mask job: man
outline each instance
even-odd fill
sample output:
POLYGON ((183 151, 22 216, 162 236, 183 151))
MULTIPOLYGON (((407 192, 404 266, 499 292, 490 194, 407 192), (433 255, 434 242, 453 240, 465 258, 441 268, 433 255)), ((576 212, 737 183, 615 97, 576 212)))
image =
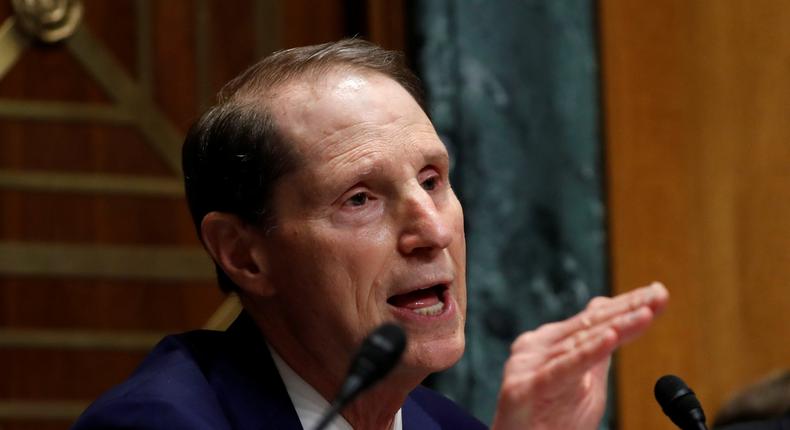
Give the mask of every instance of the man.
POLYGON ((716 413, 713 426, 713 430, 790 430, 790 369, 783 369, 760 379, 735 393, 716 413))
MULTIPOLYGON (((405 329, 409 343, 400 363, 388 377, 344 410, 338 428, 375 429, 481 428, 481 424, 438 395, 418 386, 428 374, 451 367, 463 354, 466 299, 463 212, 449 182, 449 157, 422 107, 418 83, 398 56, 359 39, 289 50, 265 58, 225 87, 218 103, 194 125, 184 145, 184 170, 188 201, 203 245, 216 263, 221 288, 239 293, 245 312, 227 333, 198 332, 165 339, 131 379, 102 398, 87 411, 75 428, 310 428, 338 390, 353 354, 367 334, 381 323, 395 321, 405 329)), ((666 290, 658 284, 611 299, 595 298, 585 311, 570 319, 523 334, 515 342, 506 365, 494 429, 593 429, 603 415, 609 357, 617 346, 643 332, 669 299, 666 290)))

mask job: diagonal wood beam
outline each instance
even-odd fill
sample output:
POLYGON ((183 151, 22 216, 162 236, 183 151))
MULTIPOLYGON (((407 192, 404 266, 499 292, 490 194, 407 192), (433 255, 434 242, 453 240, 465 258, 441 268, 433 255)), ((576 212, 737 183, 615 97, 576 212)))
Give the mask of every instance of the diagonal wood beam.
POLYGON ((237 295, 232 294, 222 303, 208 320, 203 328, 211 330, 226 330, 241 312, 242 306, 240 301, 237 295))
POLYGON ((91 75, 108 94, 135 118, 140 131, 147 139, 174 173, 180 176, 181 168, 181 160, 180 149, 183 136, 181 132, 174 127, 159 108, 149 97, 145 88, 133 80, 107 49, 92 36, 87 27, 83 25, 66 41, 66 45, 91 75))

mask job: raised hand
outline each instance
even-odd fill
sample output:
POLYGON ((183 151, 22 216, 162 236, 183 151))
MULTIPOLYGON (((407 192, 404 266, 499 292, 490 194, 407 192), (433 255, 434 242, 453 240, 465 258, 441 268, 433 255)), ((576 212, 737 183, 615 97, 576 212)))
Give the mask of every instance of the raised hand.
POLYGON ((627 292, 613 298, 597 297, 591 300, 585 310, 566 320, 547 324, 519 336, 511 346, 511 355, 505 365, 502 385, 492 430, 575 430, 596 429, 603 415, 606 399, 607 373, 612 354, 616 348, 642 334, 668 303, 669 295, 665 287, 658 282, 648 286, 627 292))

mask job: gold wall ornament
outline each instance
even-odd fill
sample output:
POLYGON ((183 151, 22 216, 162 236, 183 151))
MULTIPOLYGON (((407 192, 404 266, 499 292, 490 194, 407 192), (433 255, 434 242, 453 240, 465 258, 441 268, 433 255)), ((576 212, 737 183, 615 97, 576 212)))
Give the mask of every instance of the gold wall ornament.
POLYGON ((19 28, 30 36, 46 43, 54 43, 65 39, 74 33, 81 21, 83 9, 81 0, 11 0, 19 28))

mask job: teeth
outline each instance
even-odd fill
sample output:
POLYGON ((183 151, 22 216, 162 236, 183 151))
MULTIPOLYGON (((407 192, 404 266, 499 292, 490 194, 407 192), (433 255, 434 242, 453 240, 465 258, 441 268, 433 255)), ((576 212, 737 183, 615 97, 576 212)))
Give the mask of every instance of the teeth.
POLYGON ((435 304, 427 307, 417 309, 413 309, 412 312, 416 313, 423 316, 435 316, 440 314, 444 308, 444 302, 439 302, 435 304))

